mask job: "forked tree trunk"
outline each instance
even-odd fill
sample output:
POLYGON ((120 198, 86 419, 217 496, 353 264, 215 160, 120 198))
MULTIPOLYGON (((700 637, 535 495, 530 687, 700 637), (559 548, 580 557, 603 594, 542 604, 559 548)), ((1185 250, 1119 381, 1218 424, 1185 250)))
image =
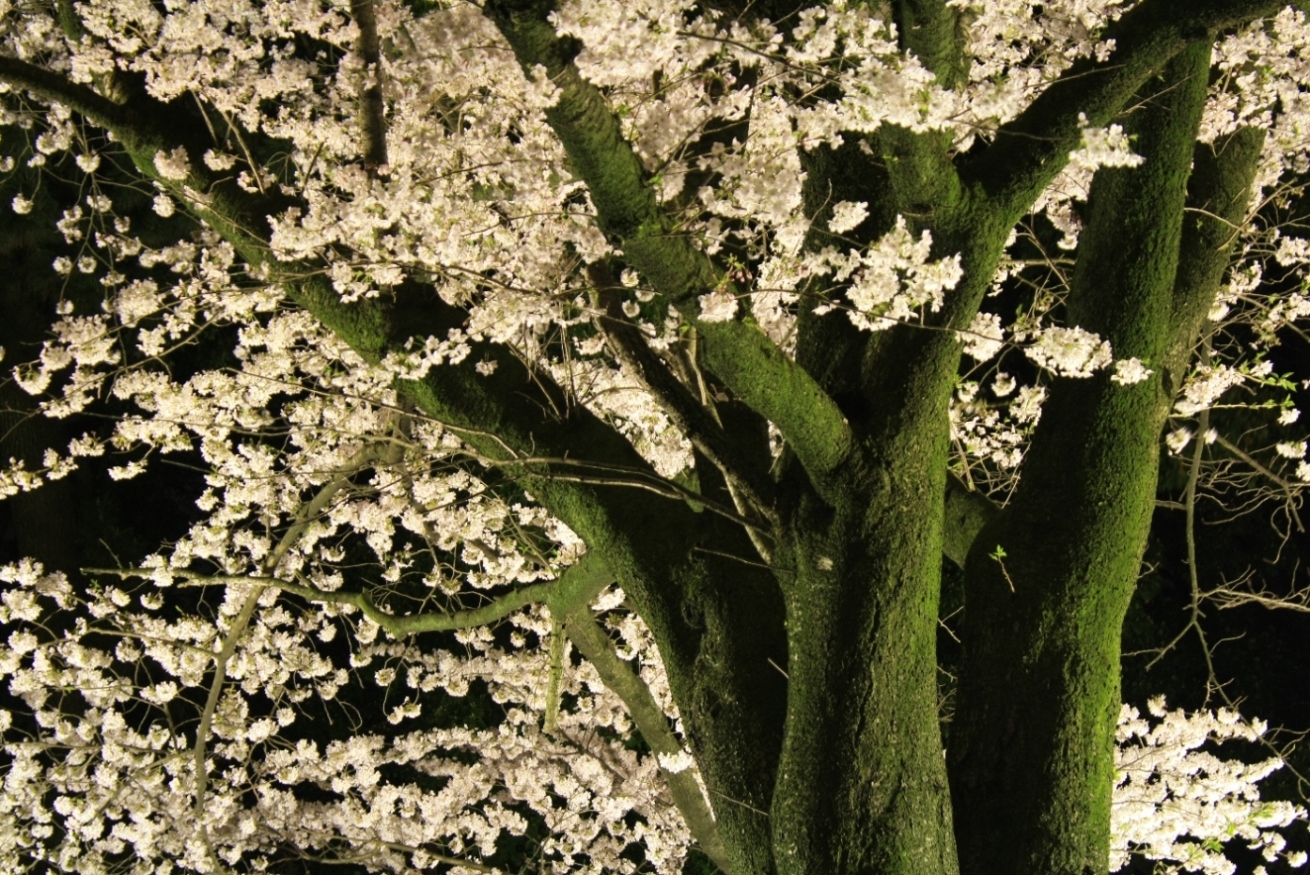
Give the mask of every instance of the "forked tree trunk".
MULTIPOLYGON (((900 215, 934 234, 935 258, 961 254, 965 278, 926 324, 842 340, 840 374, 828 374, 812 333, 793 361, 749 321, 697 322, 695 297, 729 283, 724 271, 682 233, 677 218, 662 205, 605 96, 572 66, 577 41, 558 39, 545 0, 484 3, 526 71, 544 67, 561 93, 546 115, 597 210, 597 223, 668 304, 679 307, 704 340, 704 370, 747 409, 753 434, 772 421, 789 441, 771 499, 744 513, 772 539, 772 569, 739 560, 756 548, 739 524, 660 497, 563 475, 544 458, 643 472, 644 461, 616 430, 500 347, 477 350, 500 367, 485 376, 453 363, 398 387, 408 403, 450 426, 576 532, 618 581, 656 638, 717 818, 719 838, 733 875, 1086 875, 1106 870, 1121 621, 1135 582, 1152 510, 1160 429, 1227 255, 1214 228, 1241 218, 1259 150, 1259 138, 1237 135, 1218 159, 1199 153, 1187 188, 1209 67, 1207 25, 1177 25, 1179 5, 1146 0, 1122 18, 1121 62, 1056 83, 972 164, 952 155, 948 137, 887 127, 874 136, 879 176, 841 179, 843 197, 873 201, 874 223, 900 215), (988 288, 1007 233, 1044 190, 1077 140, 1078 109, 1107 122, 1164 58, 1195 37, 1132 115, 1145 165, 1098 173, 1068 308, 1069 320, 1110 339, 1118 358, 1138 357, 1156 372, 1145 383, 1118 387, 1107 378, 1055 381, 1013 502, 976 540, 968 562, 965 662, 946 761, 938 723, 935 646, 949 433, 947 410, 961 352, 955 331, 968 327, 988 288), (1184 195, 1210 215, 1184 234, 1184 195)), ((210 198, 193 209, 258 269, 287 284, 290 296, 372 363, 411 337, 443 337, 467 315, 406 284, 387 299, 344 304, 320 269, 279 263, 260 229, 288 204, 240 190, 196 165, 187 181, 210 198)), ((0 78, 62 103, 113 130, 144 176, 161 182, 153 156, 183 140, 184 112, 137 94, 122 105, 17 59, 0 59, 0 78)), ((903 0, 894 5, 913 47, 950 83, 964 70, 955 9, 938 0, 903 0)), ((1197 0, 1197 21, 1232 23, 1271 11, 1272 2, 1197 0)), ((732 506, 726 483, 707 467, 701 498, 732 506)), ((197 128, 187 143, 199 155, 209 141, 197 128)))
POLYGON ((779 875, 816 875, 841 872, 878 872, 893 875, 950 875, 957 870, 948 790, 938 722, 935 651, 946 446, 944 405, 938 427, 886 467, 868 463, 845 472, 847 483, 831 503, 802 493, 788 521, 787 542, 777 575, 786 595, 789 651, 787 722, 772 810, 774 858, 779 875))

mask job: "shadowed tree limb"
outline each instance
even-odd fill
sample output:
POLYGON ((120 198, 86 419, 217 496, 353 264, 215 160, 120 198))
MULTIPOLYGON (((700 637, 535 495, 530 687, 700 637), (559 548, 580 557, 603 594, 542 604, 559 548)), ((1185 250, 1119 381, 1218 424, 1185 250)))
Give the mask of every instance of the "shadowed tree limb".
POLYGON ((351 0, 351 15, 360 31, 355 50, 363 63, 363 81, 360 92, 360 119, 361 133, 364 141, 363 156, 366 168, 372 173, 388 163, 387 154, 382 62, 375 10, 373 0, 351 0))
POLYGON ((105 97, 87 85, 73 82, 62 75, 17 58, 0 55, 0 81, 49 101, 61 104, 81 114, 94 123, 111 130, 136 130, 141 122, 130 109, 105 97))
POLYGON ((770 485, 762 471, 757 470, 742 458, 731 437, 648 345, 637 327, 623 317, 617 285, 607 266, 598 263, 588 266, 588 275, 597 292, 597 302, 602 313, 596 320, 617 356, 640 378, 665 411, 698 449, 722 472, 724 476, 749 502, 754 511, 767 519, 771 516, 770 485))
POLYGON ((963 569, 974 540, 985 525, 1001 512, 1001 507, 978 491, 968 488, 959 478, 952 475, 948 478, 945 503, 945 522, 943 530, 943 554, 958 566, 963 569))
MULTIPOLYGON (((595 619, 590 606, 591 598, 567 600, 553 595, 547 599, 552 615, 558 617, 568 637, 597 671, 607 688, 623 701, 637 729, 655 754, 670 756, 681 753, 684 747, 674 734, 662 709, 653 697, 648 686, 627 662, 619 658, 608 635, 595 619)), ((660 765, 675 803, 702 850, 724 873, 732 873, 732 868, 713 814, 691 770, 671 771, 660 765)), ((585 568, 579 574, 589 576, 602 587, 611 579, 601 568, 598 573, 585 568)), ((586 562, 586 557, 569 571, 566 575, 586 562)))
POLYGON ((1161 364, 1165 369, 1166 388, 1175 392, 1181 388, 1185 369, 1198 340, 1231 259, 1235 238, 1234 229, 1244 224, 1251 201, 1253 184, 1265 140, 1264 128, 1246 127, 1216 139, 1213 144, 1196 143, 1193 156, 1193 167, 1188 186, 1188 211, 1184 219, 1177 278, 1173 298, 1173 318, 1178 331, 1161 364))

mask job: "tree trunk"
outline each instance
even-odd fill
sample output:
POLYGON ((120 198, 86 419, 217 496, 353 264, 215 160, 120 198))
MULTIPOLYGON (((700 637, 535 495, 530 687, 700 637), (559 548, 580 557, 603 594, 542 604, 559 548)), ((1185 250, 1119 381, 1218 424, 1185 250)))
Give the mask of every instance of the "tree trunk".
POLYGON ((789 520, 778 573, 786 595, 789 654, 788 706, 785 739, 773 803, 774 853, 779 873, 866 872, 949 875, 957 870, 937 711, 935 637, 939 581, 946 444, 944 404, 939 412, 943 423, 890 461, 851 467, 848 489, 834 505, 801 491, 789 520))
POLYGON ((1191 348, 1196 323, 1178 319, 1180 309, 1196 310, 1194 298, 1212 296, 1215 288, 1175 287, 1184 200, 1207 79, 1210 49, 1208 39, 1184 51, 1169 64, 1162 80, 1147 84, 1143 109, 1131 116, 1145 161, 1139 168, 1103 168, 1095 178, 1068 307, 1071 321, 1110 340, 1117 359, 1138 357, 1155 372, 1137 385, 1115 385, 1105 373, 1088 380, 1056 379, 1024 465, 1022 483, 1004 512, 980 533, 967 560, 965 654, 948 753, 962 871, 970 875, 1028 872, 1083 875, 1107 871, 1114 732, 1119 705, 1120 629, 1139 571, 1153 510, 1161 430, 1177 384, 1166 380, 1175 350, 1191 348))

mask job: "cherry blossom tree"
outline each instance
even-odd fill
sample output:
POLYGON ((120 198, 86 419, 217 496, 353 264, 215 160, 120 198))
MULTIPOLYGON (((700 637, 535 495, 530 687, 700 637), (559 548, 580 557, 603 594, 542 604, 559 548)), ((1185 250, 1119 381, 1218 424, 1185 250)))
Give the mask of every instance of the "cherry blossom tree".
MULTIPOLYGON (((1303 276, 1310 252, 1294 221, 1306 170, 1310 24, 1282 0, 1131 0, 834 2, 219 0, 62 0, 0 3, 0 74, 13 212, 34 216, 55 197, 67 292, 37 358, 11 355, 13 379, 41 415, 76 426, 77 435, 0 471, 5 493, 31 494, 85 466, 128 480, 173 457, 203 466, 198 522, 152 554, 72 574, 26 559, 0 571, 8 636, 1 858, 8 871, 236 872, 346 862, 379 871, 678 871, 691 845, 729 873, 1102 873, 1134 851, 1195 871, 1233 871, 1214 846, 1234 836, 1293 866, 1279 831, 1301 813, 1253 790, 1278 761, 1243 767, 1198 750, 1206 740, 1262 735, 1230 710, 1185 717, 1153 701, 1154 727, 1120 704, 1120 633, 1150 533, 1162 454, 1199 470, 1220 460, 1273 489, 1294 516, 1310 466, 1276 348, 1310 312, 1303 276), (964 571, 963 656, 944 742, 936 650, 943 558, 964 571), (439 703, 471 695, 496 705, 483 724, 435 719, 439 703), (232 341, 223 367, 180 365, 184 349, 217 336, 232 341), (1265 426, 1221 433, 1223 409, 1239 406, 1265 426), (71 290, 94 278, 96 300, 71 290)), ((1180 498, 1191 530, 1199 477, 1180 498)))

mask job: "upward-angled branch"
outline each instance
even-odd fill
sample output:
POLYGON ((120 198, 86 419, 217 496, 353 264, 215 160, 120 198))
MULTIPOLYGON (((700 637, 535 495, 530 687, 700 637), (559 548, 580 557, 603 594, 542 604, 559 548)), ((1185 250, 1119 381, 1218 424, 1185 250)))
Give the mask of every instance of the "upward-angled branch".
POLYGON ((980 182, 1000 209, 1017 220, 1066 164, 1069 152, 1078 148, 1081 136, 1080 112, 1091 126, 1105 126, 1126 106, 1139 87, 1188 44, 1211 33, 1273 14, 1286 5, 1286 0, 1146 0, 1129 11, 1106 31, 1105 38, 1115 40, 1115 49, 1104 63, 1085 58, 1072 65, 1015 119, 1001 127, 988 150, 963 170, 966 179, 980 182))
POLYGON ((901 46, 917 57, 923 65, 937 76, 938 83, 949 88, 959 85, 967 79, 968 65, 961 34, 958 28, 960 10, 942 0, 896 0, 896 18, 901 46))
MULTIPOLYGON (((162 179, 153 163, 157 151, 175 149, 184 134, 175 109, 144 94, 132 94, 132 105, 121 107, 86 88, 26 62, 0 57, 0 80, 76 109, 114 133, 142 174, 171 190, 188 209, 232 243, 254 273, 262 272, 269 282, 283 282, 291 298, 370 363, 379 364, 389 349, 400 346, 411 336, 443 337, 462 324, 468 314, 411 283, 397 288, 394 302, 376 298, 346 304, 323 273, 323 264, 282 262, 273 255, 268 242, 267 218, 294 204, 289 200, 244 191, 193 159, 186 180, 162 179)), ((399 381, 397 388, 422 412, 460 430, 466 441, 487 458, 510 463, 522 458, 565 458, 646 470, 650 467, 619 433, 584 408, 571 408, 564 393, 546 373, 529 374, 523 363, 502 347, 482 344, 466 362, 434 368, 424 381, 399 381), (500 366, 490 377, 477 373, 471 365, 480 358, 495 361, 500 366), (527 386, 535 386, 534 404, 519 403, 527 386), (543 414, 543 410, 569 411, 567 419, 543 414)), ((660 551, 637 544, 632 533, 652 534, 651 519, 658 520, 665 546, 686 542, 689 549, 703 533, 705 523, 671 512, 666 499, 637 499, 630 491, 620 497, 604 487, 552 478, 550 469, 510 465, 505 469, 585 538, 592 549, 629 554, 614 570, 628 586, 648 572, 639 569, 633 548, 653 560, 660 551)), ((632 592, 667 602, 668 618, 677 617, 678 592, 667 587, 632 592)))
MULTIPOLYGON (((214 659, 214 671, 197 729, 192 751, 195 788, 194 811, 203 841, 211 858, 215 856, 210 846, 205 811, 205 800, 209 777, 207 758, 209 734, 226 679, 227 668, 266 588, 261 585, 250 591, 230 626, 214 659)), ((368 445, 355 453, 336 473, 297 513, 295 521, 266 559, 263 568, 268 575, 275 571, 282 559, 304 532, 310 522, 325 510, 338 492, 348 484, 350 476, 377 458, 377 445, 368 445)), ((84 573, 111 573, 123 577, 149 577, 154 571, 142 572, 130 570, 84 569, 84 573)))
POLYGON ((1176 390, 1181 387, 1183 373, 1231 259, 1236 239, 1233 229, 1245 221, 1265 139, 1264 128, 1246 127, 1216 140, 1213 144, 1197 143, 1193 155, 1193 167, 1188 186, 1188 216, 1183 226, 1173 303, 1174 321, 1179 329, 1162 365, 1166 368, 1167 389, 1176 390))
POLYGON ((1159 366, 1179 330, 1172 308, 1189 173, 1207 92, 1211 43, 1201 39, 1169 59, 1163 80, 1143 84, 1144 109, 1129 121, 1146 162, 1135 168, 1101 168, 1094 179, 1067 308, 1069 321, 1108 339, 1117 355, 1138 357, 1155 371, 1144 381, 1122 387, 1103 374, 1086 380, 1056 379, 1024 461, 1023 477, 1005 510, 979 535, 966 570, 966 648, 948 754, 961 864, 969 873, 1076 872, 1103 870, 1108 851, 1115 715, 1118 710, 1121 625, 1139 575, 1155 505, 1160 435, 1171 402, 1159 366), (987 557, 998 546, 1005 552, 1004 565, 987 557))
MULTIPOLYGON (((281 213, 291 203, 243 190, 193 159, 186 180, 162 179, 153 163, 157 153, 185 145, 195 159, 203 141, 186 141, 187 125, 178 123, 176 108, 134 92, 129 105, 119 106, 90 89, 29 63, 0 56, 0 80, 72 108, 111 131, 142 174, 173 192, 185 207, 229 241, 254 273, 262 273, 269 282, 283 283, 290 297, 370 363, 380 363, 388 350, 412 336, 444 337, 467 318, 465 312, 410 284, 397 288, 395 303, 375 298, 346 304, 325 276, 322 264, 282 262, 272 254, 266 217, 281 213), (403 336, 394 326, 403 323, 403 336)), ((490 459, 509 462, 522 457, 564 458, 648 469, 628 441, 584 408, 573 408, 566 422, 542 414, 543 409, 567 410, 566 396, 546 374, 530 375, 520 361, 502 347, 485 346, 463 363, 434 368, 423 382, 400 382, 397 387, 417 409, 455 427, 478 452, 490 459), (471 364, 481 358, 496 361, 500 367, 489 377, 476 373, 471 364), (519 403, 526 387, 536 386, 536 404, 519 403)), ((667 603, 657 612, 681 629, 678 588, 635 585, 651 571, 643 563, 657 560, 657 550, 645 550, 629 533, 651 535, 653 518, 665 544, 693 544, 706 523, 671 509, 666 499, 644 498, 599 486, 550 478, 548 469, 515 467, 506 469, 597 550, 615 560, 615 570, 634 596, 667 603)), ((670 648, 670 660, 677 662, 677 648, 670 648)))
MULTIPOLYGON (((547 120, 564 146, 574 171, 585 181, 596 209, 600 228, 623 248, 625 259, 649 279, 658 292, 686 312, 695 311, 695 297, 727 283, 726 276, 685 236, 677 233, 660 209, 637 155, 623 137, 618 122, 600 91, 583 78, 571 61, 574 44, 558 38, 546 19, 548 4, 530 3, 525 11, 499 1, 487 4, 485 11, 500 28, 525 71, 543 65, 561 94, 556 104, 547 111, 547 120)), ((775 423, 810 473, 820 480, 846 459, 852 446, 849 427, 838 408, 805 371, 780 352, 762 333, 739 322, 699 324, 711 369, 746 404, 775 423)))
MULTIPOLYGON (((323 264, 283 262, 275 257, 268 243, 268 218, 298 204, 289 197, 246 192, 196 159, 202 141, 186 142, 187 128, 174 106, 160 102, 143 93, 133 93, 128 104, 119 104, 59 74, 18 59, 0 56, 0 81, 76 111, 110 131, 124 147, 140 172, 175 194, 186 208, 232 243, 254 273, 262 274, 269 282, 284 284, 291 297, 371 364, 380 362, 390 347, 425 332, 441 337, 464 321, 464 312, 407 285, 398 289, 395 304, 374 298, 346 304, 323 274, 323 264), (191 159, 185 180, 163 179, 154 165, 156 153, 187 145, 191 159), (404 321, 405 336, 396 336, 395 321, 404 321), (403 320, 392 319, 396 308, 404 309, 403 320)), ((567 428, 544 429, 539 409, 512 402, 526 377, 521 364, 500 368, 505 377, 483 378, 468 365, 444 365, 423 383, 405 383, 400 386, 425 412, 475 433, 498 436, 478 449, 491 458, 506 460, 518 455, 566 457, 644 465, 626 441, 590 415, 578 410, 567 428)), ((536 375, 535 383, 554 398, 541 400, 562 410, 564 395, 545 375, 536 375)), ((514 362, 513 356, 488 348, 486 357, 514 362)))
POLYGON ((129 109, 98 93, 89 86, 73 82, 62 75, 17 58, 0 55, 0 80, 14 88, 23 90, 43 99, 66 106, 96 124, 116 131, 133 125, 136 120, 129 109))
POLYGON ((366 168, 373 172, 387 163, 386 126, 384 110, 380 43, 373 0, 351 0, 351 14, 359 30, 359 37, 356 43, 356 52, 364 63, 363 75, 364 79, 360 95, 361 131, 364 141, 363 156, 366 168))

